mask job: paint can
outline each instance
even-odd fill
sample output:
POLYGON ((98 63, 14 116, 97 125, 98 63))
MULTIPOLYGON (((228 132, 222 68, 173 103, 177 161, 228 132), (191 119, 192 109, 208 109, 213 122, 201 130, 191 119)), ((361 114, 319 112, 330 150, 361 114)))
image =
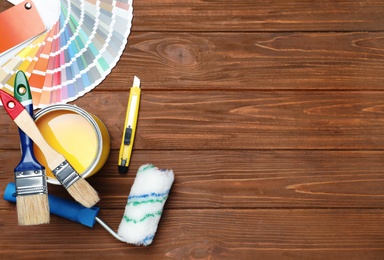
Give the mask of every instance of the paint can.
MULTIPOLYGON (((110 149, 110 138, 108 130, 102 121, 97 117, 74 105, 66 104, 60 104, 58 105, 51 105, 41 109, 35 115, 35 122, 48 144, 58 152, 63 155, 76 171, 84 178, 90 177, 100 170, 105 163, 109 155, 110 149)), ((34 146, 35 155, 38 161, 46 167, 47 182, 53 184, 60 184, 48 167, 44 156, 38 147, 34 146)))

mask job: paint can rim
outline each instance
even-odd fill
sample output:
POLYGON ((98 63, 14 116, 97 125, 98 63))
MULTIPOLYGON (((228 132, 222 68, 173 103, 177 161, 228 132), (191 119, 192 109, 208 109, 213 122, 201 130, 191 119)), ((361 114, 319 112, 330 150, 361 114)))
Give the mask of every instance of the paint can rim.
MULTIPOLYGON (((80 115, 90 123, 92 127, 95 131, 97 140, 98 140, 97 144, 97 148, 96 155, 94 159, 91 164, 86 168, 84 172, 78 173, 84 178, 88 177, 89 175, 93 174, 93 171, 97 166, 102 155, 103 151, 103 137, 99 125, 93 117, 95 115, 92 115, 83 109, 75 105, 69 104, 55 104, 53 105, 47 106, 37 111, 34 117, 36 121, 41 117, 51 112, 63 111, 67 111, 76 113, 80 115)), ((55 178, 47 176, 47 182, 53 184, 60 185, 59 181, 55 178)))

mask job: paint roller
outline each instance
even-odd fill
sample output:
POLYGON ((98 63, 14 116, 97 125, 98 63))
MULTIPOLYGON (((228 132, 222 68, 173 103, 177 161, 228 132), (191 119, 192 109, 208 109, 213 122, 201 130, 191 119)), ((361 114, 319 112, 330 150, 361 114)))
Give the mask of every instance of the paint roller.
MULTIPOLYGON (((95 206, 87 208, 74 201, 61 198, 51 194, 48 195, 50 209, 50 213, 74 221, 91 228, 97 222, 119 241, 137 245, 142 245, 146 246, 151 244, 154 238, 163 211, 164 205, 168 197, 170 189, 174 180, 174 175, 172 170, 161 170, 151 164, 145 164, 139 168, 130 192, 123 217, 119 226, 117 233, 102 220, 97 216, 101 208, 95 206)), ((4 200, 16 203, 15 188, 15 183, 9 183, 4 193, 4 200)))

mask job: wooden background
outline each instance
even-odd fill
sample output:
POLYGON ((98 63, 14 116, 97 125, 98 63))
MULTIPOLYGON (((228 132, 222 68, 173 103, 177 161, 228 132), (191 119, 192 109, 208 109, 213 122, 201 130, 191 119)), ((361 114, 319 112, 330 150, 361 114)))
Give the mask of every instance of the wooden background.
MULTIPOLYGON (((384 259, 384 1, 238 0, 134 0, 134 19, 129 41, 121 59, 110 75, 95 89, 73 103, 98 116, 107 126, 111 136, 112 149, 105 167, 95 176, 88 180, 101 195, 99 217, 117 231, 135 174, 140 165, 150 162, 162 168, 173 168, 176 178, 153 244, 148 247, 138 247, 118 242, 97 223, 92 229, 52 215, 50 225, 17 227, 15 205, 0 200, 0 259, 36 258, 63 259, 222 259, 384 259), (117 173, 117 155, 121 137, 128 93, 134 74, 142 80, 142 100, 131 167, 127 176, 117 173)), ((0 108, 0 191, 13 179, 13 169, 20 156, 17 128, 0 108)), ((50 185, 50 193, 68 198, 64 188, 50 185)), ((1 11, 12 6, 4 0, 0 4, 1 11)))

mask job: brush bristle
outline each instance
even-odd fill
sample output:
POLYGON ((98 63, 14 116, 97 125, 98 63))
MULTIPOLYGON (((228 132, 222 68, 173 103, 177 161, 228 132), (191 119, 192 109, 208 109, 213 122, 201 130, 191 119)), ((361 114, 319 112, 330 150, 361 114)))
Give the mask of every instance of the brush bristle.
POLYGON ((85 207, 89 208, 95 205, 100 199, 97 193, 89 183, 85 180, 83 178, 79 178, 75 183, 70 186, 67 190, 69 193, 74 199, 85 207))
POLYGON ((17 196, 16 199, 17 206, 18 224, 23 226, 27 225, 31 225, 48 224, 50 220, 50 214, 48 198, 48 194, 33 194, 35 195, 21 196, 17 196))

